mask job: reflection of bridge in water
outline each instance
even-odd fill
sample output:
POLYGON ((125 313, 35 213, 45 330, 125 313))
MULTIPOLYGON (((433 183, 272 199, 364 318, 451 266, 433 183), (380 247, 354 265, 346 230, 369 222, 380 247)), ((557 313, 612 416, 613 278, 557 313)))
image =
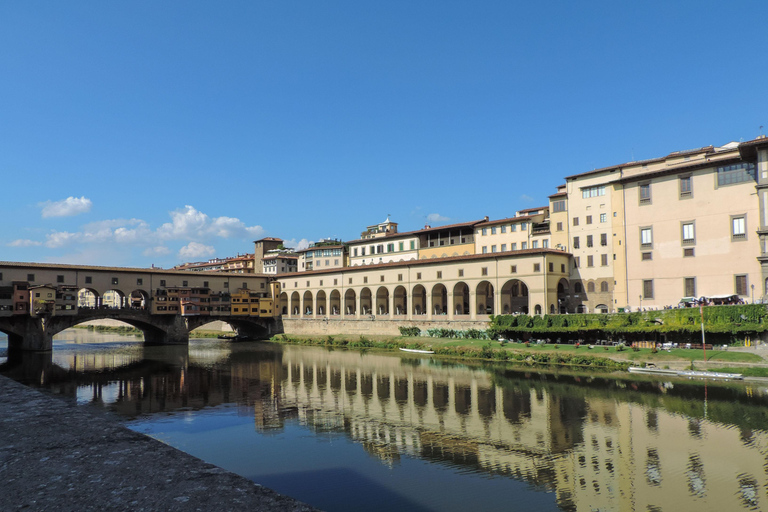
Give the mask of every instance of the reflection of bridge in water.
POLYGON ((597 379, 590 385, 575 378, 516 373, 501 375, 468 366, 444 364, 434 360, 298 347, 277 347, 265 344, 259 352, 250 345, 237 346, 145 347, 125 359, 85 358, 68 353, 47 375, 59 392, 107 404, 125 416, 209 407, 235 402, 242 415, 254 415, 256 431, 280 430, 290 421, 298 421, 315 430, 345 433, 386 464, 396 464, 402 456, 411 456, 491 474, 506 475, 557 492, 559 506, 566 510, 655 510, 686 509, 697 500, 713 510, 733 510, 765 506, 768 481, 763 466, 768 457, 766 398, 722 387, 709 388, 708 417, 696 413, 703 402, 691 399, 685 393, 703 394, 702 388, 679 386, 660 388, 651 382, 637 383, 637 392, 616 381, 597 379), (99 366, 126 363, 110 374, 99 366), (77 374, 59 367, 78 368, 77 374))

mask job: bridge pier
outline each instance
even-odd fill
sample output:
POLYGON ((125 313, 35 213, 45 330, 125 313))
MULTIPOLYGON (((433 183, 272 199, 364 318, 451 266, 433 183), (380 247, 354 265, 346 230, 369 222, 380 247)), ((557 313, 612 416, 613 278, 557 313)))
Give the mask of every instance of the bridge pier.
POLYGON ((52 350, 52 341, 54 333, 49 328, 46 317, 18 316, 4 319, 3 326, 9 327, 3 330, 8 334, 8 353, 21 351, 32 352, 44 352, 52 350))
POLYGON ((144 335, 144 342, 148 345, 167 345, 171 344, 178 345, 185 345, 189 343, 189 328, 186 321, 183 317, 176 315, 170 316, 162 317, 161 325, 144 328, 140 327, 144 335))

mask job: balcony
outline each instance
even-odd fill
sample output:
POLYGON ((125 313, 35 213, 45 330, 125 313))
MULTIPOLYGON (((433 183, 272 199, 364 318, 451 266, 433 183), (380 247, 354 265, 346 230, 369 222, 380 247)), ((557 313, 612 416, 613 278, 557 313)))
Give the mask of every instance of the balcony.
POLYGON ((541 223, 532 223, 532 234, 544 234, 550 232, 550 225, 549 220, 541 223))

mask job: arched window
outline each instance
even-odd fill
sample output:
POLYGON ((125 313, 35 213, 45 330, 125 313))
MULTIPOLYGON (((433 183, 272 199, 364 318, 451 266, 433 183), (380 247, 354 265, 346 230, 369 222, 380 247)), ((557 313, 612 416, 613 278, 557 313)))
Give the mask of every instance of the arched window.
POLYGON ((594 293, 595 291, 595 286, 594 282, 590 281, 587 285, 587 291, 590 293, 594 293))
POLYGON ((601 292, 608 292, 609 290, 609 285, 607 281, 602 281, 601 284, 601 292))

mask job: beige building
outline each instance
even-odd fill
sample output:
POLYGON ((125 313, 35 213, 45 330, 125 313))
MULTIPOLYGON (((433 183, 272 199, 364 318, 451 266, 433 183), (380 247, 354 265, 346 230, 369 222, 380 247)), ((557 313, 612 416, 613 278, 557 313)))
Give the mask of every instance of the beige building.
POLYGON ((298 257, 298 271, 301 272, 319 270, 336 269, 346 267, 346 260, 345 247, 340 240, 325 240, 311 244, 308 248, 297 251, 298 257))
POLYGON ((530 249, 515 252, 446 257, 332 269, 278 276, 283 292, 279 297, 277 312, 288 318, 364 319, 373 315, 378 319, 407 320, 487 320, 490 314, 534 313, 553 312, 565 297, 557 292, 568 288, 567 276, 570 256, 564 252, 547 249, 530 249))
POLYGON ((747 302, 768 298, 768 272, 765 236, 768 232, 768 139, 763 137, 744 143, 730 143, 720 147, 709 146, 687 151, 674 152, 664 157, 608 167, 566 177, 566 182, 550 198, 552 244, 572 254, 569 297, 577 312, 617 311, 621 308, 660 308, 677 305, 683 297, 707 297, 735 295, 747 302))

